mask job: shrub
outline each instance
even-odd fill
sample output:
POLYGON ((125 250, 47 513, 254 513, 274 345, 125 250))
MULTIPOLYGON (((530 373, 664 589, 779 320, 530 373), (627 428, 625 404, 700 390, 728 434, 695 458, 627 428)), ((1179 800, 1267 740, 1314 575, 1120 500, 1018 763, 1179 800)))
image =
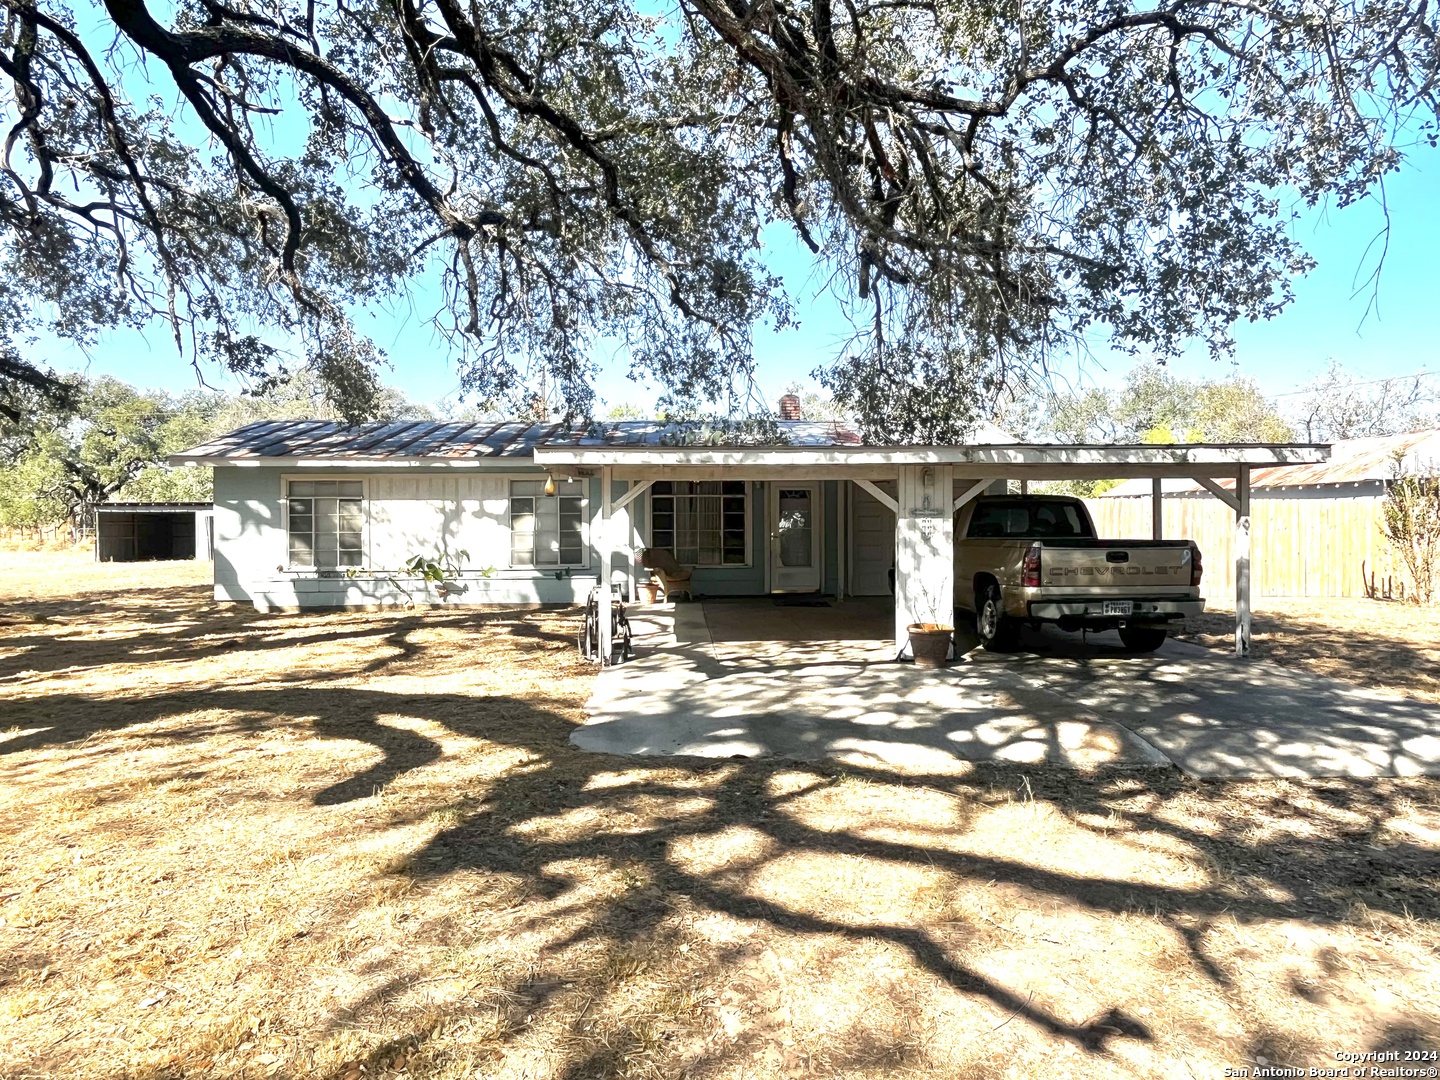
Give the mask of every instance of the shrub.
POLYGON ((1435 602, 1437 579, 1440 574, 1440 476, 1431 469, 1431 475, 1402 475, 1393 480, 1382 506, 1382 530, 1390 544, 1396 548, 1409 571, 1416 600, 1422 605, 1435 602))

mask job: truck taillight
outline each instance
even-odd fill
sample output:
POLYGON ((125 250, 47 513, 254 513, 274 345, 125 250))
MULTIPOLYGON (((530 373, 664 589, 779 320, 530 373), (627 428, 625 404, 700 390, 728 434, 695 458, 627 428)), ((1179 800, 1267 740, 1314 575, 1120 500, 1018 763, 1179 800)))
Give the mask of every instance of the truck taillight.
POLYGON ((1197 588, 1201 585, 1204 570, 1202 553, 1198 546, 1192 543, 1191 548, 1191 586, 1197 588))
POLYGON ((1022 587, 1029 588, 1041 588, 1041 548, 1036 544, 1028 550, 1025 556, 1022 569, 1022 587))

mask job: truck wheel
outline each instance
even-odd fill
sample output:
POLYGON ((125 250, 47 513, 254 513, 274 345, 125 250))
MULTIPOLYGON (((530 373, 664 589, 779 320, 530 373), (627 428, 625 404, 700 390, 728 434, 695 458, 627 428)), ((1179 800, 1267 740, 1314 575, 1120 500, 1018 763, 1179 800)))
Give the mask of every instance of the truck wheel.
POLYGON ((1146 653, 1154 652, 1165 642, 1168 632, 1165 627, 1127 626, 1119 629, 1118 633, 1127 652, 1146 653))
POLYGON ((1019 636, 1019 624, 1005 614, 1002 595, 998 585, 991 584, 978 595, 976 601, 976 618, 977 632, 983 647, 989 651, 1009 651, 1017 647, 1019 636))

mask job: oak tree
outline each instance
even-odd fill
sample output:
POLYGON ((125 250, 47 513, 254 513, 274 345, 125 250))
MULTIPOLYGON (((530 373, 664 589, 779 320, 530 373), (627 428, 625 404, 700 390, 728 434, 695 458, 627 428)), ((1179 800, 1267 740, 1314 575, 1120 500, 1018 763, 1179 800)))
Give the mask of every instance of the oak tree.
POLYGON ((1042 379, 1052 357, 1102 333, 1120 348, 1162 358, 1198 339, 1224 353, 1235 321, 1273 316, 1310 261, 1286 227, 1296 206, 1366 197, 1420 134, 1433 142, 1440 60, 1436 13, 1425 0, 1170 0, 1160 3, 988 0, 680 0, 673 8, 616 0, 267 0, 0 0, 0 74, 11 83, 0 172, 0 382, 53 388, 40 360, 47 335, 87 342, 103 327, 166 325, 186 357, 261 381, 301 362, 325 382, 347 416, 374 411, 382 353, 355 322, 368 305, 409 295, 439 274, 438 323, 456 350, 465 388, 484 401, 527 401, 539 385, 571 415, 589 414, 596 356, 619 345, 637 373, 664 388, 663 408, 703 402, 734 412, 753 404, 752 337, 793 318, 793 296, 773 255, 777 225, 789 230, 853 320, 853 334, 818 365, 823 382, 875 439, 902 440, 961 436, 1004 387, 1042 379))

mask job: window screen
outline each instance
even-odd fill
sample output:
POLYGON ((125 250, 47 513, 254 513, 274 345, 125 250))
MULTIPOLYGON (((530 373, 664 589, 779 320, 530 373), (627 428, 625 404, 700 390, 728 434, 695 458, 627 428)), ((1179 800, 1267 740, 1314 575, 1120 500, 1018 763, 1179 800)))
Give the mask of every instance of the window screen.
POLYGON ((326 569, 361 566, 363 561, 364 506, 362 481, 326 481, 289 481, 287 490, 288 562, 291 567, 326 569))
POLYGON ((670 551, 678 563, 689 566, 708 567, 746 564, 747 558, 748 484, 744 481, 659 481, 651 487, 652 546, 670 551))
POLYGON ((543 480, 518 480, 510 482, 510 505, 512 550, 511 565, 517 567, 583 566, 586 561, 584 519, 584 485, 577 482, 557 481, 555 495, 545 495, 543 480))

